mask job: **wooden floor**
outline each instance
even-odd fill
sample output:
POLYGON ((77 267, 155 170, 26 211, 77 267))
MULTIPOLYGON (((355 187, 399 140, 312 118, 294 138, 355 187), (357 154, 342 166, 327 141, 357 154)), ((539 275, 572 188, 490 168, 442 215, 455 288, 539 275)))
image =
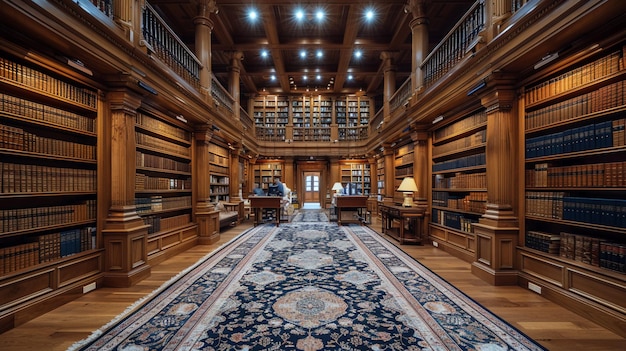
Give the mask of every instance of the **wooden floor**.
MULTIPOLYGON (((402 249, 478 302, 550 350, 554 351, 595 350, 626 350, 626 339, 563 308, 530 291, 517 286, 491 286, 470 273, 470 265, 430 245, 420 246, 401 245, 402 249)), ((152 275, 131 288, 99 288, 67 304, 0 335, 0 350, 65 350, 75 342, 83 339, 121 313, 130 305, 152 291, 204 256, 251 226, 251 220, 222 233, 220 241, 212 245, 199 245, 160 264, 152 267, 152 275)), ((375 220, 371 227, 380 232, 380 226, 375 220)))

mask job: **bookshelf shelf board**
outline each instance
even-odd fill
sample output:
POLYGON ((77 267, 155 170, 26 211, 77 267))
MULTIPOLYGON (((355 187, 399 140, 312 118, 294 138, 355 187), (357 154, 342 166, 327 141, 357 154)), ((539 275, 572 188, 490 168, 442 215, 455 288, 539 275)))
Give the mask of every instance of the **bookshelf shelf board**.
POLYGON ((160 131, 154 130, 139 124, 135 124, 135 128, 141 131, 142 134, 150 135, 167 141, 185 146, 191 146, 191 142, 187 140, 175 137, 167 134, 160 131))
POLYGON ((626 235, 626 228, 613 227, 609 226, 595 224, 591 223, 579 222, 567 220, 527 215, 524 217, 528 220, 553 223, 581 228, 588 229, 593 229, 600 230, 606 232, 615 233, 623 235, 626 235))
MULTIPOLYGON (((436 209, 448 212, 461 213, 470 215, 475 216, 481 216, 484 214, 475 212, 467 211, 461 209, 445 207, 437 206, 432 206, 433 209, 436 209)), ((479 202, 483 202, 485 201, 481 201, 479 202)), ((480 201, 475 201, 478 202, 480 201)))
POLYGON ((18 199, 38 197, 75 197, 94 196, 98 194, 95 192, 90 192, 74 191, 76 192, 68 191, 63 192, 28 192, 0 193, 0 199, 18 199))
POLYGON ((66 223, 46 226, 34 227, 16 231, 9 231, 0 233, 0 238, 4 238, 28 234, 34 234, 42 232, 55 231, 66 229, 74 227, 95 226, 97 221, 94 218, 93 220, 89 220, 73 222, 66 223))
POLYGON ((85 130, 66 126, 49 121, 36 119, 7 112, 0 112, 0 117, 7 120, 18 123, 22 125, 30 125, 38 127, 61 132, 65 133, 69 133, 83 137, 87 137, 91 138, 95 140, 97 136, 97 132, 92 132, 85 130))
POLYGON ((487 122, 481 123, 446 136, 436 140, 433 138, 433 145, 435 146, 447 143, 453 140, 472 135, 476 132, 487 128, 487 122))
POLYGON ((146 189, 142 190, 136 190, 135 193, 138 194, 181 194, 191 193, 193 189, 155 189, 153 190, 149 189, 146 189))
POLYGON ((68 163, 76 163, 83 164, 96 165, 97 161, 93 159, 73 158, 64 156, 47 154, 37 153, 25 151, 0 148, 0 155, 20 157, 23 158, 31 158, 40 160, 44 159, 56 161, 60 161, 68 163))
POLYGON ((182 211, 188 211, 192 209, 192 206, 181 206, 183 207, 178 207, 172 208, 153 211, 154 210, 144 211, 138 211, 138 214, 141 216, 155 215, 162 214, 177 212, 182 211))
POLYGON ((579 95, 590 92, 600 87, 607 85, 626 79, 626 70, 622 70, 620 71, 599 79, 587 83, 575 88, 562 93, 551 96, 534 103, 527 104, 524 108, 528 111, 532 111, 540 108, 549 106, 579 95))
POLYGON ((565 119, 560 121, 534 128, 529 128, 525 130, 525 134, 531 137, 537 134, 543 134, 548 131, 555 130, 563 129, 569 125, 582 124, 582 122, 591 121, 596 121, 604 117, 608 118, 614 115, 618 115, 626 111, 626 105, 622 105, 587 114, 582 115, 578 117, 569 119, 565 119))
POLYGON ((574 152, 545 156, 530 158, 526 158, 526 163, 538 163, 548 161, 559 161, 567 159, 571 159, 587 157, 594 156, 608 156, 614 154, 619 154, 624 152, 624 146, 612 146, 612 147, 574 152))
POLYGON ((136 171, 143 173, 163 174, 170 175, 178 175, 191 176, 191 172, 178 171, 158 168, 145 167, 141 167, 137 166, 136 171))
POLYGON ((433 188, 432 191, 443 192, 456 192, 460 193, 471 192, 487 192, 487 189, 483 188, 448 188, 450 189, 444 188, 433 188))
POLYGON ((6 92, 19 94, 22 97, 36 99, 36 100, 47 104, 71 109, 75 111, 78 110, 96 112, 97 108, 88 104, 80 103, 63 97, 48 93, 46 91, 34 88, 22 83, 12 81, 0 76, 0 85, 6 92))
POLYGON ((439 223, 433 222, 429 222, 429 225, 435 227, 447 230, 448 231, 454 232, 457 233, 464 235, 474 236, 475 234, 471 232, 468 232, 464 231, 451 227, 443 225, 439 223))
POLYGON ((452 174, 462 172, 467 172, 480 170, 484 170, 486 169, 486 165, 477 165, 479 166, 475 166, 460 168, 450 169, 438 171, 433 171, 434 176, 435 175, 452 174))
POLYGON ((465 148, 461 148, 453 151, 446 152, 432 156, 433 160, 441 160, 454 158, 462 156, 474 154, 478 151, 482 151, 486 148, 486 143, 480 143, 482 144, 473 145, 465 148))
POLYGON ((606 186, 592 187, 556 187, 550 186, 552 187, 526 187, 526 191, 544 191, 548 192, 552 191, 569 192, 591 192, 596 193, 600 192, 603 193, 622 192, 626 191, 626 188, 622 187, 610 187, 606 186))
POLYGON ((136 146, 137 150, 141 150, 146 151, 151 154, 162 156, 168 156, 168 158, 172 157, 181 160, 189 162, 191 159, 189 156, 178 154, 177 153, 151 147, 138 144, 136 146))

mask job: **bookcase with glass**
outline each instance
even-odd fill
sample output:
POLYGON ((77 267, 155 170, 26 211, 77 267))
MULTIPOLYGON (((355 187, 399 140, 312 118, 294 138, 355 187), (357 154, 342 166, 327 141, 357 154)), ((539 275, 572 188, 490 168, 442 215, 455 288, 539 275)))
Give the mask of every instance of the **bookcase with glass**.
POLYGON ((209 146, 209 160, 210 194, 210 202, 214 203, 223 202, 228 202, 230 199, 230 167, 229 150, 227 147, 219 145, 213 142, 209 146))
POLYGON ((432 145, 432 215, 430 228, 431 234, 440 244, 453 246, 460 257, 473 262, 474 245, 475 241, 472 224, 477 222, 481 215, 485 214, 487 197, 486 172, 486 139, 487 113, 482 109, 469 114, 450 124, 437 129, 433 132, 432 145))
POLYGON ((520 252, 520 262, 523 279, 582 301, 588 306, 613 313, 624 313, 622 299, 626 286, 626 182, 624 175, 626 170, 625 118, 626 114, 626 72, 624 62, 625 47, 623 43, 594 56, 582 57, 568 67, 527 85, 524 90, 523 146, 525 153, 525 185, 522 205, 526 210, 522 224, 523 248, 520 252))
POLYGON ((45 60, 33 52, 26 57, 13 54, 12 46, 5 44, 0 52, 0 294, 3 298, 0 308, 0 320, 13 320, 12 314, 27 306, 46 302, 50 298, 61 295, 77 287, 92 283, 101 277, 101 268, 98 263, 102 260, 97 228, 97 127, 98 91, 84 82, 45 65, 45 60))
POLYGON ((192 203, 191 158, 192 135, 190 131, 175 123, 172 119, 157 112, 143 110, 137 114, 135 128, 136 153, 135 198, 136 210, 148 227, 148 254, 150 259, 168 248, 162 247, 160 238, 171 236, 177 237, 179 232, 190 234, 195 228, 191 216, 192 203))

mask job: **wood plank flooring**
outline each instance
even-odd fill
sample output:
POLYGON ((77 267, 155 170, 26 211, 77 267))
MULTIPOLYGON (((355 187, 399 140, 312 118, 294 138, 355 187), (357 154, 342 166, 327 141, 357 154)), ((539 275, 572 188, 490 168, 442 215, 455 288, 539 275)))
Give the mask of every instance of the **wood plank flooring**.
MULTIPOLYGON (((405 251, 478 302, 550 350, 555 351, 567 351, 582 350, 589 351, 612 350, 622 350, 626 348, 626 339, 576 314, 565 309, 530 291, 517 286, 492 286, 482 281, 471 273, 469 264, 429 245, 420 246, 400 245, 405 251)), ((153 267, 151 276, 131 288, 100 288, 86 294, 75 300, 0 335, 0 349, 13 351, 32 350, 65 350, 75 342, 83 339, 124 311, 133 303, 150 293, 183 270, 245 230, 252 226, 249 220, 234 228, 231 228, 221 234, 220 241, 212 245, 198 245, 153 267)), ((380 225, 375 219, 371 227, 380 232, 380 225)))

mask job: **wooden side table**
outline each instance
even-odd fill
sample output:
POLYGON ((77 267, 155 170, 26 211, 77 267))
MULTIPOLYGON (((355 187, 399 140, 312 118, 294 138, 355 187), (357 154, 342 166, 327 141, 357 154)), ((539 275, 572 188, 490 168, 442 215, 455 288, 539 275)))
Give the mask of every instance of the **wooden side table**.
POLYGON ((382 220, 382 232, 398 240, 400 244, 410 243, 421 244, 423 239, 423 235, 422 230, 425 211, 425 207, 405 207, 393 205, 389 205, 381 204, 380 209, 382 220))
POLYGON ((257 226, 262 216, 262 209, 276 209, 276 215, 275 222, 276 226, 279 226, 280 220, 281 207, 281 203, 282 197, 276 196, 250 196, 249 198, 251 207, 254 213, 254 226, 257 226))

